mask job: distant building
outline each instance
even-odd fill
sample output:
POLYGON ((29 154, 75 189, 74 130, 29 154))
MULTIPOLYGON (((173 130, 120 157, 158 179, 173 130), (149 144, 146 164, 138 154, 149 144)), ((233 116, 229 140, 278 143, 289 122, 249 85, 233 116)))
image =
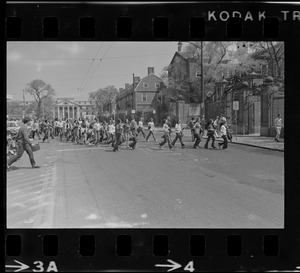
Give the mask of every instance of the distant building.
POLYGON ((121 116, 121 118, 127 117, 127 118, 131 117, 132 109, 135 113, 137 118, 143 116, 145 120, 146 113, 153 115, 153 110, 155 110, 154 103, 157 99, 158 92, 163 85, 163 80, 154 74, 154 67, 148 67, 148 75, 141 79, 138 77, 134 77, 134 84, 125 84, 125 88, 120 90, 120 91, 116 98, 117 110, 118 116, 121 116))
POLYGON ((87 115, 97 115, 98 111, 96 107, 96 103, 95 101, 81 100, 74 100, 74 98, 70 97, 65 97, 61 98, 57 98, 56 101, 55 105, 53 109, 53 118, 59 118, 63 119, 68 118, 77 119, 81 117, 83 117, 87 115))

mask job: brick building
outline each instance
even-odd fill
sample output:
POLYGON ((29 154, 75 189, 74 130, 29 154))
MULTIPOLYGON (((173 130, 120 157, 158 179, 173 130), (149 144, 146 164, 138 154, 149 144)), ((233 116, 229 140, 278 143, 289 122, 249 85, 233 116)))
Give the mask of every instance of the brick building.
POLYGON ((116 98, 117 111, 118 117, 123 118, 131 118, 132 110, 133 110, 135 118, 143 117, 145 122, 154 115, 153 110, 155 110, 155 102, 157 99, 158 91, 163 85, 163 80, 154 74, 154 67, 148 67, 148 74, 141 79, 138 77, 134 77, 134 84, 125 84, 125 88, 120 90, 120 91, 116 98))

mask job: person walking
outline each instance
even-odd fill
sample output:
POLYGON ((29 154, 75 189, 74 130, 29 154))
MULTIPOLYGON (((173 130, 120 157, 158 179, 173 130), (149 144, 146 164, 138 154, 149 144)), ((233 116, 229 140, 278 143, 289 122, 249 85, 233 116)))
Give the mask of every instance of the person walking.
POLYGON ((29 157, 32 168, 40 168, 40 166, 36 165, 36 163, 34 159, 33 153, 31 148, 33 144, 30 141, 28 135, 28 130, 27 125, 30 125, 30 118, 26 117, 25 117, 21 126, 18 131, 17 137, 16 138, 16 142, 18 146, 17 153, 9 158, 7 162, 7 170, 9 170, 9 168, 13 163, 21 158, 24 152, 25 151, 26 151, 29 157))
POLYGON ((41 139, 41 138, 39 134, 39 123, 37 119, 35 119, 32 125, 32 139, 34 139, 35 135, 35 133, 40 141, 41 139))
POLYGON ((78 134, 79 124, 78 120, 74 120, 74 125, 72 129, 72 142, 77 144, 79 143, 78 140, 78 134))
POLYGON ((219 131, 219 117, 218 115, 214 121, 213 120, 213 125, 216 130, 215 136, 217 136, 217 135, 219 131))
POLYGON ((202 132, 200 119, 199 116, 196 120, 196 121, 194 125, 194 133, 195 141, 193 147, 195 149, 200 148, 199 143, 200 145, 201 139, 201 132, 202 132))
POLYGON ((150 138, 151 134, 155 142, 157 141, 154 135, 154 131, 155 127, 154 125, 153 118, 151 118, 149 123, 148 124, 149 133, 148 134, 146 138, 147 143, 149 140, 149 136, 150 138))
POLYGON ((169 149, 172 150, 173 148, 173 147, 170 140, 170 128, 168 124, 169 124, 168 120, 166 118, 164 121, 163 129, 164 135, 162 137, 164 140, 160 143, 159 144, 159 148, 162 149, 163 145, 168 142, 169 149))
POLYGON ((227 133, 226 128, 225 121, 223 120, 224 121, 220 121, 220 132, 219 137, 222 137, 223 138, 223 142, 219 143, 218 144, 219 148, 223 147, 221 148, 223 149, 227 149, 228 145, 227 133))
POLYGON ((166 120, 167 118, 167 124, 169 127, 169 137, 171 143, 172 141, 171 135, 172 131, 172 125, 170 116, 167 116, 166 120))
POLYGON ((128 142, 130 137, 130 123, 128 119, 126 119, 124 125, 123 123, 123 128, 124 136, 126 143, 126 147, 129 148, 128 142))
POLYGON ((130 149, 134 150, 136 146, 137 142, 137 124, 134 118, 131 120, 130 127, 130 136, 129 141, 133 141, 128 145, 130 149))
POLYGON ((140 118, 140 121, 139 121, 137 130, 138 136, 141 132, 145 140, 146 136, 146 135, 144 131, 143 130, 143 118, 140 118))
POLYGON ((214 121, 211 119, 210 119, 207 124, 207 139, 205 145, 204 144, 205 149, 208 149, 208 145, 211 138, 212 140, 212 142, 211 147, 215 149, 217 147, 214 145, 215 139, 215 133, 216 129, 214 125, 214 121))
POLYGON ((46 140, 48 140, 48 144, 50 142, 49 137, 49 125, 48 120, 44 120, 42 128, 43 128, 44 138, 43 137, 43 142, 46 140))
POLYGON ((95 122, 93 126, 94 130, 94 144, 97 146, 99 144, 100 140, 100 130, 101 126, 99 120, 97 119, 95 119, 95 122))
POLYGON ((177 142, 178 138, 179 139, 181 146, 182 149, 185 148, 185 145, 182 140, 183 134, 183 129, 185 128, 181 128, 181 126, 180 119, 177 119, 175 126, 175 134, 176 134, 175 138, 172 142, 171 144, 174 148, 176 142, 177 142))
POLYGON ((115 125, 113 120, 110 120, 110 124, 108 126, 108 139, 106 143, 107 144, 111 144, 112 147, 114 147, 115 141, 115 125))
POLYGON ((121 120, 122 119, 118 119, 116 123, 115 130, 115 139, 116 139, 113 150, 114 152, 118 151, 118 148, 121 144, 121 137, 123 134, 123 126, 121 120))
POLYGON ((194 131, 195 118, 193 116, 190 121, 188 123, 188 128, 190 128, 191 132, 192 142, 196 141, 195 140, 194 133, 195 129, 194 131))
POLYGON ((283 125, 282 119, 280 114, 279 113, 275 119, 275 123, 276 133, 275 140, 276 142, 280 142, 280 138, 281 130, 284 126, 283 125))

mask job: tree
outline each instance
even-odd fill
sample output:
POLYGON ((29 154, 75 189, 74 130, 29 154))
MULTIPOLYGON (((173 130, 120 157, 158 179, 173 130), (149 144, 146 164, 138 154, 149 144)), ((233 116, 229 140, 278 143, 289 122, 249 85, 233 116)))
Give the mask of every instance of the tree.
POLYGON ((101 114, 103 113, 103 108, 104 104, 111 101, 118 92, 118 89, 114 86, 110 85, 104 88, 100 88, 96 91, 90 92, 89 95, 89 100, 93 100, 96 102, 96 106, 98 110, 98 113, 101 114))
MULTIPOLYGON (((237 74, 241 75, 257 69, 260 67, 261 62, 255 59, 251 56, 251 52, 250 48, 256 43, 243 43, 241 44, 237 42, 203 42, 203 64, 204 68, 203 77, 205 94, 214 93, 214 83, 221 80, 223 77, 227 77, 230 71, 234 72, 231 74, 237 74)), ((198 42, 191 42, 183 49, 182 55, 187 58, 194 58, 200 67, 201 58, 200 51, 201 44, 198 42)), ((195 78, 189 82, 184 83, 189 86, 190 90, 190 100, 199 101, 200 78, 195 78)), ((183 83, 181 80, 181 86, 183 83)))
POLYGON ((274 82, 276 83, 278 81, 283 82, 283 75, 282 70, 284 67, 283 63, 284 61, 284 43, 282 42, 274 42, 270 41, 272 42, 260 42, 254 43, 253 42, 252 47, 255 52, 253 55, 253 58, 257 58, 261 60, 264 60, 270 64, 276 67, 277 72, 276 74, 275 69, 272 69, 273 73, 272 77, 274 78, 274 82))
POLYGON ((37 104, 36 114, 37 118, 40 118, 42 113, 42 103, 46 100, 54 101, 53 100, 55 93, 54 89, 52 88, 50 84, 46 84, 43 80, 37 79, 36 79, 27 84, 26 92, 33 96, 37 104))

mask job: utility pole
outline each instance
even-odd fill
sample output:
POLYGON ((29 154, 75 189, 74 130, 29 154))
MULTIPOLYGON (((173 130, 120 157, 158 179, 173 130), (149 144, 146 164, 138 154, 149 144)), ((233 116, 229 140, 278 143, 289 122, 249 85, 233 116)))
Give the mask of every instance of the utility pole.
POLYGON ((25 116, 25 89, 23 89, 23 109, 24 107, 23 112, 24 112, 23 119, 25 116))
POLYGON ((203 121, 205 124, 205 100, 204 83, 204 74, 203 57, 203 41, 201 41, 201 85, 202 101, 202 115, 203 121))

